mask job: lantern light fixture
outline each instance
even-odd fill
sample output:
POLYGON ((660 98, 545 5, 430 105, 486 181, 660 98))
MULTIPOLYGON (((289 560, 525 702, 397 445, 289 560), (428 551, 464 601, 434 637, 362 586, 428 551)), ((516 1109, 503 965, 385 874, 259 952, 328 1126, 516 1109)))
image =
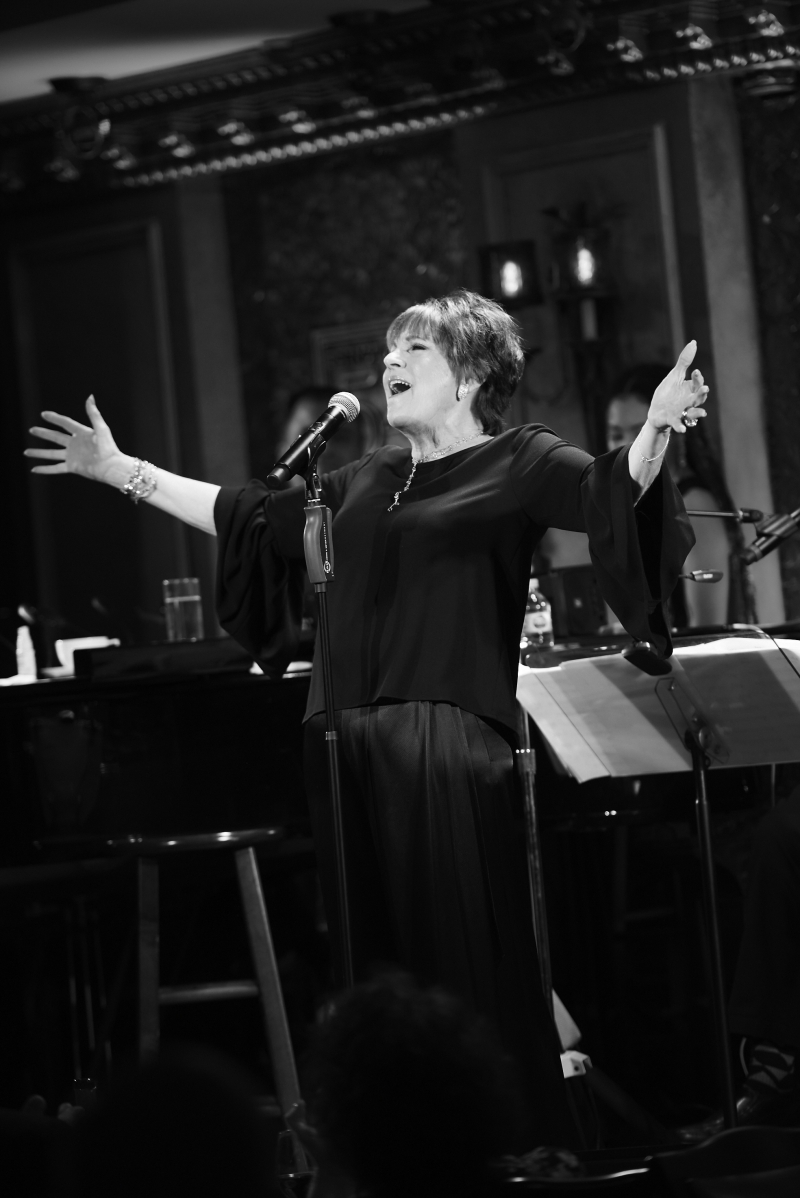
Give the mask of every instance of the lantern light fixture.
POLYGON ((511 310, 543 303, 543 298, 538 277, 535 243, 530 240, 488 244, 479 249, 483 293, 502 304, 506 309, 511 310))

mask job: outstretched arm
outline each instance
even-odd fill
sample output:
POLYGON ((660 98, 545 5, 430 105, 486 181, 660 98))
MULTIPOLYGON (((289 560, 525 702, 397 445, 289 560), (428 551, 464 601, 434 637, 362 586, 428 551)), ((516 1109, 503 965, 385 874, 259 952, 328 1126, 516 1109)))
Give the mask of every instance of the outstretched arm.
POLYGON ((650 404, 646 422, 628 451, 630 476, 645 491, 658 475, 672 430, 681 435, 707 415, 702 405, 707 399, 708 389, 699 370, 693 370, 690 380, 685 378, 686 371, 695 357, 697 346, 695 341, 691 341, 683 349, 676 364, 655 391, 650 404))
MULTIPOLYGON (((59 474, 72 473, 122 489, 131 480, 135 470, 135 459, 119 451, 108 426, 99 412, 94 397, 90 396, 85 403, 90 427, 52 411, 42 411, 42 418, 57 428, 34 426, 29 432, 52 444, 53 448, 36 447, 24 450, 26 457, 46 460, 52 464, 34 466, 31 472, 41 474, 59 474)), ((144 501, 211 535, 216 535, 214 508, 219 486, 173 474, 154 466, 155 488, 144 501)))

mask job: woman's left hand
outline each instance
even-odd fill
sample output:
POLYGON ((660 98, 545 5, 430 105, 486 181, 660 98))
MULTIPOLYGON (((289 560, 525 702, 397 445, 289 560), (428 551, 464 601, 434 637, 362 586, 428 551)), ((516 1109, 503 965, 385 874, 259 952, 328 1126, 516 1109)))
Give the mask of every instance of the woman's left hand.
POLYGON ((704 383, 702 373, 695 368, 690 378, 686 378, 686 372, 694 359, 697 349, 696 341, 692 340, 683 348, 675 366, 658 386, 651 400, 647 420, 650 425, 661 432, 671 429, 682 434, 707 415, 704 406, 709 389, 704 383))

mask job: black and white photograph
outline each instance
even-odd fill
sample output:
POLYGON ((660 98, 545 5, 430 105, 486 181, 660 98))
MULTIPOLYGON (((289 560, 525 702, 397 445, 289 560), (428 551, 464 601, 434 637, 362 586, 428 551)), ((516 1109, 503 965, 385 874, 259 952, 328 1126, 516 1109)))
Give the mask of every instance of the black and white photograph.
POLYGON ((800 1193, 800 0, 194 0, 6 0, 0 8, 0 1135, 0 1192, 6 1198, 522 1198, 793 1198, 800 1193))

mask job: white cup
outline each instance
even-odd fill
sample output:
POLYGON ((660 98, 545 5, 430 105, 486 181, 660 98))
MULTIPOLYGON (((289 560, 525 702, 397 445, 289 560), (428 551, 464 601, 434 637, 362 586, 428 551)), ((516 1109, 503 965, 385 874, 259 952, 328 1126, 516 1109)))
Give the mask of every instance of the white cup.
POLYGON ((88 637, 70 638, 56 640, 55 645, 56 654, 61 664, 69 673, 74 674, 74 651, 80 649, 103 648, 113 646, 120 646, 121 641, 117 638, 111 638, 104 636, 90 636, 88 637))

